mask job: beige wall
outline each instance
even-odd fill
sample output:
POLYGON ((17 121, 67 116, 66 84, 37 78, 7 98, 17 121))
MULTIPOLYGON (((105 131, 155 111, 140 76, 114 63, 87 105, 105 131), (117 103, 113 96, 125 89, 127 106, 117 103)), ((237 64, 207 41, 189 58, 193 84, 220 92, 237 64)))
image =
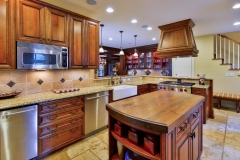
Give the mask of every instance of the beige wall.
MULTIPOLYGON (((213 56, 214 46, 214 35, 209 35, 205 36, 195 37, 196 42, 198 50, 199 50, 198 56, 194 60, 194 70, 195 76, 193 77, 197 77, 196 75, 198 74, 203 75, 201 74, 206 74, 208 79, 209 78, 213 79, 213 86, 214 92, 222 92, 240 94, 240 77, 238 76, 239 72, 240 71, 231 71, 229 70, 230 66, 226 65, 220 65, 221 61, 222 60, 212 60, 213 56), (228 73, 234 73, 234 77, 226 77, 225 74, 228 73)), ((231 38, 236 40, 240 42, 240 32, 235 32, 231 33, 223 34, 228 36, 231 38), (238 40, 234 38, 236 38, 237 36, 238 40)))
POLYGON ((36 93, 43 92, 47 92, 52 91, 52 89, 64 88, 73 87, 89 87, 87 86, 93 85, 94 70, 87 70, 75 69, 73 70, 58 70, 36 71, 18 70, 4 71, 0 71, 0 93, 7 93, 18 90, 22 91, 21 95, 36 93), (6 84, 12 81, 15 83, 12 87, 10 87, 6 84), (43 82, 41 85, 37 83, 40 78, 43 82), (63 83, 60 81, 63 77, 65 80, 63 83), (80 76, 82 79, 82 81, 79 80, 80 76))

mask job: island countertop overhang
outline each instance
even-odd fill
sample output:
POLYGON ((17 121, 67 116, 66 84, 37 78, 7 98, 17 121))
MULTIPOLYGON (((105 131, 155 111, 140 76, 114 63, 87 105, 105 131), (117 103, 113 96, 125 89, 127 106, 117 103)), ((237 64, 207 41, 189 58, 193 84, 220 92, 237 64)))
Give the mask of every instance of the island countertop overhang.
POLYGON ((134 127, 139 128, 144 128, 148 130, 152 130, 154 132, 159 132, 168 133, 174 129, 179 123, 183 121, 189 117, 191 113, 195 111, 199 106, 203 104, 205 98, 201 96, 168 91, 158 91, 138 96, 110 103, 105 106, 111 116, 121 121, 126 122, 134 127))

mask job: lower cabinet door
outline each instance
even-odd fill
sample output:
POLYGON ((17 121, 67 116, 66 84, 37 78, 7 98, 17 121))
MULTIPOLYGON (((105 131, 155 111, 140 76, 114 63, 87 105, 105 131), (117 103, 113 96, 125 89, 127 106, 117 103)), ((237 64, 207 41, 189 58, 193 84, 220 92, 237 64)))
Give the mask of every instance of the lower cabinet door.
POLYGON ((193 158, 191 159, 196 160, 199 158, 200 158, 201 150, 201 135, 200 137, 201 129, 199 122, 200 123, 199 117, 194 124, 193 123, 192 132, 194 135, 194 137, 192 139, 192 150, 193 148, 192 156, 193 158))
POLYGON ((186 132, 185 134, 181 136, 182 137, 177 140, 176 149, 176 159, 179 160, 191 160, 191 138, 187 135, 189 134, 186 134, 190 132, 186 132))
POLYGON ((83 126, 84 125, 80 125, 70 129, 63 132, 58 132, 51 134, 45 136, 39 137, 39 156, 41 156, 45 154, 47 154, 58 149, 63 147, 70 143, 74 142, 76 139, 76 141, 82 138, 83 138, 84 133, 83 126))

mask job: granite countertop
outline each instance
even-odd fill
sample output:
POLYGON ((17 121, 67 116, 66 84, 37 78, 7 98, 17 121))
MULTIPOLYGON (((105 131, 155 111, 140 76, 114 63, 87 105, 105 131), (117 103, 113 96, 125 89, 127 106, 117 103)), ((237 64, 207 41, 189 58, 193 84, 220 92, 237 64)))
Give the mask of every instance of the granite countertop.
POLYGON ((200 88, 207 89, 211 86, 209 85, 202 85, 196 84, 191 87, 193 88, 200 88))
POLYGON ((60 99, 77 96, 91 94, 91 93, 95 93, 103 91, 113 90, 114 89, 104 86, 95 86, 93 87, 88 87, 80 88, 80 90, 78 91, 63 93, 57 94, 53 92, 46 92, 33 94, 23 95, 19 95, 15 97, 7 99, 1 99, 0 102, 0 110, 3 110, 18 107, 34 104, 38 103, 43 102, 60 99))

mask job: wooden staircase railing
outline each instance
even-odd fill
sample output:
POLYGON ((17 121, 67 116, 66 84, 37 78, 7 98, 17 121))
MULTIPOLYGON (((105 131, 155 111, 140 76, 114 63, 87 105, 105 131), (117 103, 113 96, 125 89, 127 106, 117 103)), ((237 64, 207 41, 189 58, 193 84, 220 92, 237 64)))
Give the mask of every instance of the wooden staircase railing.
POLYGON ((240 42, 237 41, 226 36, 227 35, 217 34, 214 38, 214 46, 215 44, 214 51, 214 56, 213 60, 222 60, 221 66, 222 65, 230 65, 230 70, 240 70, 240 42))

